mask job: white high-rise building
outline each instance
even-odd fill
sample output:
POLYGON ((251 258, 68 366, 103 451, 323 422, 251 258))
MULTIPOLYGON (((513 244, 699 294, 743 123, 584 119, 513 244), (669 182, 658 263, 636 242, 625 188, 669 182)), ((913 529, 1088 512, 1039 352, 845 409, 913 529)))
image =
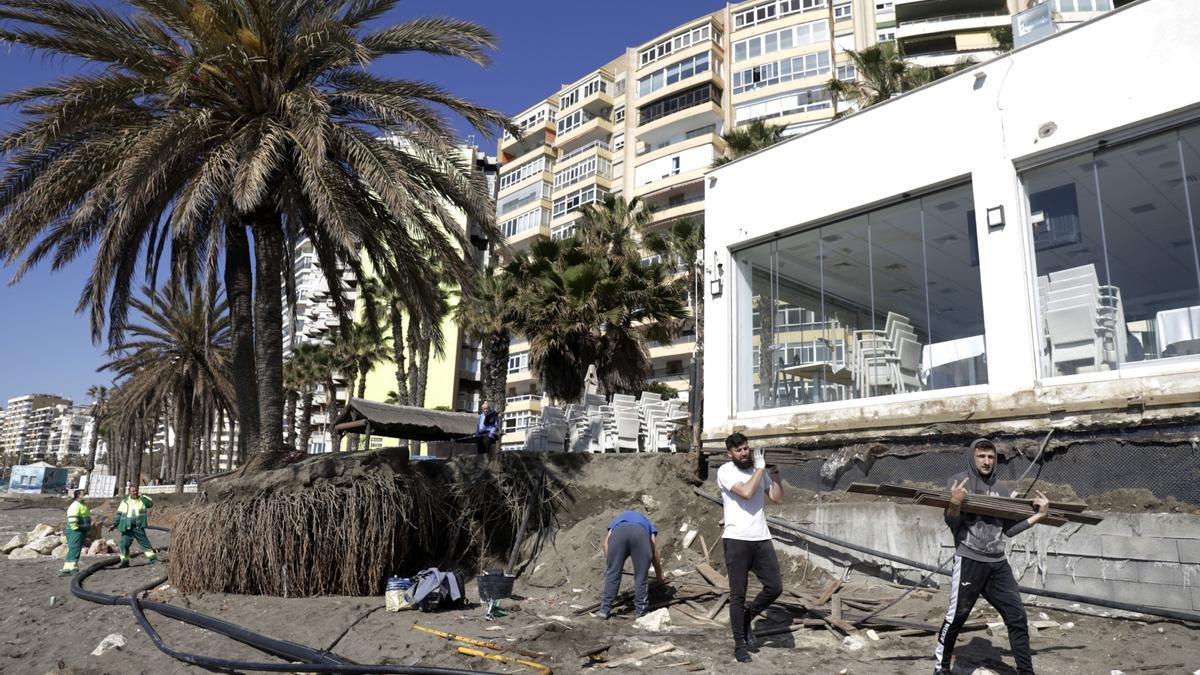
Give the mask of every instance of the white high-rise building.
POLYGON ((46 394, 31 394, 9 400, 3 418, 3 427, 0 431, 0 451, 17 456, 17 461, 35 461, 45 459, 51 448, 51 431, 58 416, 65 410, 72 406, 72 401, 58 396, 46 394))

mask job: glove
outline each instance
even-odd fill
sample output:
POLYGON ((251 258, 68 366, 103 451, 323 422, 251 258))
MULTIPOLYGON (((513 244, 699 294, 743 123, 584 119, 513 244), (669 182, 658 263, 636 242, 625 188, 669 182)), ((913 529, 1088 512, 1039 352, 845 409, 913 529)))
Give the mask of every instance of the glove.
POLYGON ((754 468, 757 470, 765 469, 766 465, 765 458, 765 451, 761 448, 753 450, 754 464, 754 468))

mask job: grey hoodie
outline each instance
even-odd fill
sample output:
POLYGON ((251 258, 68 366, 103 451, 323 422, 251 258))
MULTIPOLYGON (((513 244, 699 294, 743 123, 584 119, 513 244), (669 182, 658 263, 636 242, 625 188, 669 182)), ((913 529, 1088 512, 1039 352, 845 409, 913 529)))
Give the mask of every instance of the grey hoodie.
MULTIPOLYGON (((983 562, 999 562, 1005 560, 1004 536, 1011 537, 1016 536, 1030 527, 1026 520, 1015 521, 961 511, 957 517, 945 516, 945 521, 953 533, 957 555, 983 562)), ((1005 496, 1000 492, 995 470, 987 477, 982 476, 976 468, 973 455, 975 447, 985 440, 981 439, 973 441, 966 454, 967 470, 951 477, 947 484, 947 491, 955 484, 967 477, 967 493, 997 496, 1005 496)))

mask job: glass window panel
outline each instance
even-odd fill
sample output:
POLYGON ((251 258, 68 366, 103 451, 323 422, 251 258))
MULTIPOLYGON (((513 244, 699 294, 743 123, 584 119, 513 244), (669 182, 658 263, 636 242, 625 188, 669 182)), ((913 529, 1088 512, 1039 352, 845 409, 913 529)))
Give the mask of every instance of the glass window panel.
POLYGON ((1174 131, 1102 151, 1095 154, 1095 169, 1099 184, 1103 232, 1111 284, 1099 290, 1097 313, 1107 361, 1121 363, 1200 352, 1200 335, 1193 335, 1191 314, 1200 314, 1200 293, 1185 177, 1185 166, 1196 167, 1195 155, 1183 152, 1180 133, 1174 131))
POLYGON ((794 45, 794 34, 791 28, 780 33, 779 38, 779 48, 782 50, 791 49, 794 45))
POLYGON ((748 41, 749 58, 753 58, 761 55, 761 43, 760 39, 756 38, 748 41))

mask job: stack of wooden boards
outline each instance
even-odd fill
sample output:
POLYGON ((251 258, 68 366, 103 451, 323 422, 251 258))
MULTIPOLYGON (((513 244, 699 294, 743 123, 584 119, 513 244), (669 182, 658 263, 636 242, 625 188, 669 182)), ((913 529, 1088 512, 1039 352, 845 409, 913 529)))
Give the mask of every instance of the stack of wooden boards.
MULTIPOLYGON (((971 494, 966 497, 961 507, 962 511, 1016 521, 1026 519, 1038 511, 1031 500, 971 494)), ((946 491, 922 489, 891 483, 874 484, 856 482, 847 487, 848 492, 909 499, 920 505, 945 509, 950 503, 950 494, 946 491)), ((1051 501, 1047 518, 1040 522, 1045 525, 1060 526, 1070 522, 1092 525, 1099 524, 1104 518, 1083 513, 1087 505, 1051 501)))

